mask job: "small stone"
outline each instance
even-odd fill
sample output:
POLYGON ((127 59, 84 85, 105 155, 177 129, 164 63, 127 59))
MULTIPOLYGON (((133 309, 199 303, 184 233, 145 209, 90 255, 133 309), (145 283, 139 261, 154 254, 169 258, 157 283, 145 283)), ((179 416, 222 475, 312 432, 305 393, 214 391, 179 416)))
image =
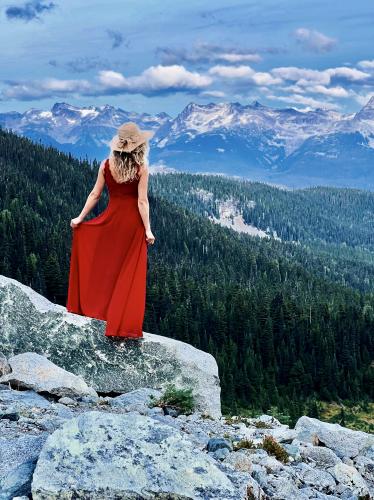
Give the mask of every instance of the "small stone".
POLYGON ((224 438, 215 438, 217 437, 209 439, 209 440, 207 444, 207 451, 210 452, 214 452, 219 449, 222 448, 226 448, 230 451, 232 451, 233 449, 232 442, 224 438))
POLYGON ((290 444, 282 444, 282 446, 286 451, 290 457, 291 457, 295 460, 300 460, 301 458, 300 449, 298 446, 290 444))
POLYGON ((6 357, 1 351, 0 353, 0 376, 5 375, 11 372, 11 366, 10 366, 6 357))
POLYGON ((0 419, 2 419, 12 421, 18 421, 20 417, 19 413, 15 410, 12 408, 10 408, 4 411, 0 411, 0 419))
POLYGON ((84 403, 91 404, 96 404, 99 399, 99 397, 98 396, 94 396, 84 395, 80 397, 79 400, 80 401, 84 403))
POLYGON ((226 448, 221 449, 224 450, 228 450, 225 459, 225 463, 228 463, 233 466, 237 470, 251 472, 252 468, 252 462, 249 456, 242 450, 231 452, 226 448))
POLYGON ((66 405, 77 405, 77 401, 69 397, 65 396, 58 400, 58 403, 66 405))
POLYGON ((164 415, 163 409, 160 407, 155 407, 153 408, 147 408, 144 412, 145 415, 152 416, 157 416, 164 415))
POLYGON ((267 500, 267 496, 254 478, 250 478, 247 485, 247 498, 250 500, 250 499, 257 500, 267 500))
POLYGON ((213 452, 209 452, 210 455, 216 460, 218 460, 223 461, 230 453, 229 449, 227 448, 220 448, 213 452))
POLYGON ((165 415, 169 415, 173 417, 177 417, 179 415, 179 411, 173 407, 169 406, 165 406, 164 409, 164 413, 165 415))

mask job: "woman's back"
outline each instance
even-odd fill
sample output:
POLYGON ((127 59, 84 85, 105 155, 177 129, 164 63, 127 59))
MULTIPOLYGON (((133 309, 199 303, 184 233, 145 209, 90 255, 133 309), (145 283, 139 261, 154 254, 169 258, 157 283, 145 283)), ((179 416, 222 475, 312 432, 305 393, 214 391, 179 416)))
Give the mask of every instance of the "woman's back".
MULTIPOLYGON (((138 187, 139 179, 135 179, 131 181, 122 183, 118 183, 114 178, 111 172, 108 158, 105 163, 104 174, 105 179, 108 189, 110 197, 125 197, 129 196, 136 197, 138 196, 138 187)), ((139 165, 138 170, 139 172, 139 165)))

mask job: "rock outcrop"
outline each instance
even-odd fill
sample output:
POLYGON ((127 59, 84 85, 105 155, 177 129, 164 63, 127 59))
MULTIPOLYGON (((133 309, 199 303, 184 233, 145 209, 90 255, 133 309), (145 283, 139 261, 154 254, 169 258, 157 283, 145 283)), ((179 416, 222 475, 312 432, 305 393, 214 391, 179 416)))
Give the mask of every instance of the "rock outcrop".
POLYGON ((83 378, 75 375, 57 366, 42 355, 30 352, 13 356, 8 361, 11 371, 0 378, 0 383, 9 383, 10 385, 19 389, 33 389, 37 392, 46 392, 58 396, 75 396, 86 395, 97 396, 96 391, 87 385, 83 378))
POLYGON ((220 395, 220 384, 217 364, 214 357, 183 342, 145 332, 142 340, 128 340, 114 342, 104 336, 105 322, 67 312, 65 307, 54 304, 30 288, 13 279, 0 275, 0 350, 8 357, 31 351, 43 355, 60 367, 82 377, 90 387, 101 393, 116 393, 120 394, 143 387, 163 389, 171 382, 180 388, 191 387, 198 398, 198 409, 214 417, 221 416, 220 395))
POLYGON ((146 334, 146 338, 135 348, 133 342, 114 344, 103 337, 103 326, 100 321, 69 314, 63 307, 53 305, 16 281, 0 278, 0 340, 6 354, 0 352, 0 500, 54 500, 76 498, 88 500, 128 498, 149 499, 153 498, 234 500, 368 500, 374 498, 374 435, 348 429, 307 417, 301 417, 293 430, 268 414, 254 418, 238 417, 224 418, 220 413, 218 376, 213 358, 183 343, 146 334), (194 388, 195 406, 191 410, 164 405, 164 374, 168 383, 177 381, 181 388, 194 388), (134 388, 119 390, 127 385, 123 379, 114 394, 96 394, 98 374, 103 374, 106 383, 115 385, 114 374, 124 377, 122 371, 131 377, 134 388), (176 356, 178 369, 173 379, 170 370, 163 368, 172 352, 176 356), (73 344, 87 364, 79 369, 79 356, 72 351, 73 344), (147 371, 147 376, 135 374, 138 368, 147 371), (142 384, 144 380, 153 380, 151 374, 158 383, 142 384), (34 340, 40 353, 31 351, 34 340), (132 370, 126 370, 123 363, 127 360, 132 370), (64 349, 69 350, 71 365, 64 349), (135 352, 144 359, 135 360, 135 352), (81 372, 89 374, 88 381, 81 372), (105 369, 111 374, 105 378, 105 369))

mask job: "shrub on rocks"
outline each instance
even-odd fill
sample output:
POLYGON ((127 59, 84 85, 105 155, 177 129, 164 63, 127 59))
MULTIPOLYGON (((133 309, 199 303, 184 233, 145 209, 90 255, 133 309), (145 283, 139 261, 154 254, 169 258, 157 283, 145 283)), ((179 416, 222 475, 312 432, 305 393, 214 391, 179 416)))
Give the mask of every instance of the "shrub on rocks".
POLYGON ((278 460, 286 464, 289 460, 289 456, 285 449, 275 440, 273 436, 269 435, 268 435, 264 437, 261 447, 262 448, 267 451, 270 455, 272 455, 278 460))

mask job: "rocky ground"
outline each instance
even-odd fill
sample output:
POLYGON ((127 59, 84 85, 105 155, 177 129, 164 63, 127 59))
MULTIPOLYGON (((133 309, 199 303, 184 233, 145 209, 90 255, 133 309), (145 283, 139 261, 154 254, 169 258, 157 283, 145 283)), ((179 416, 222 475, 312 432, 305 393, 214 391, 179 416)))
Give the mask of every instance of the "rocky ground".
POLYGON ((111 499, 256 499, 340 499, 353 500, 374 498, 374 436, 306 417, 300 418, 293 430, 265 414, 255 419, 214 417, 200 411, 186 415, 170 408, 154 407, 152 402, 161 396, 162 392, 151 388, 141 388, 113 397, 99 395, 80 378, 55 365, 37 353, 25 353, 6 359, 4 355, 0 356, 0 458, 0 499, 111 499), (34 367, 34 372, 27 371, 27 381, 20 367, 25 365, 34 367), (61 384, 56 384, 56 373, 60 378, 61 384))
POLYGON ((168 499, 261 500, 268 499, 291 500, 322 499, 367 500, 374 497, 374 436, 306 417, 300 418, 293 430, 267 415, 252 419, 236 417, 226 419, 221 415, 219 370, 214 357, 183 342, 144 332, 144 338, 136 341, 111 341, 104 337, 105 322, 69 313, 61 306, 52 303, 30 288, 0 274, 0 409, 0 500, 47 500, 60 499, 115 500, 168 499), (171 382, 179 390, 192 389, 195 404, 192 412, 169 405, 154 404, 171 382))

